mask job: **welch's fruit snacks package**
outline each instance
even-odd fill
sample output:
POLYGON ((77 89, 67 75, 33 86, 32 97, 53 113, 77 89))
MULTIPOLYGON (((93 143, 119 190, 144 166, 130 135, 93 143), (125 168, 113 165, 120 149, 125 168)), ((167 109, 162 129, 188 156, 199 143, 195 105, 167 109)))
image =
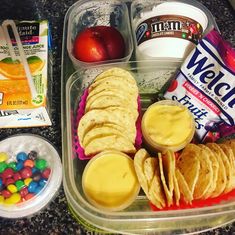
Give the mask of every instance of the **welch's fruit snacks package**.
POLYGON ((200 142, 216 141, 219 138, 234 134, 235 130, 234 122, 235 120, 235 51, 229 43, 224 40, 216 30, 213 30, 204 37, 186 59, 182 65, 179 72, 176 77, 171 83, 164 95, 165 98, 175 100, 186 106, 194 116, 196 125, 196 134, 200 142))

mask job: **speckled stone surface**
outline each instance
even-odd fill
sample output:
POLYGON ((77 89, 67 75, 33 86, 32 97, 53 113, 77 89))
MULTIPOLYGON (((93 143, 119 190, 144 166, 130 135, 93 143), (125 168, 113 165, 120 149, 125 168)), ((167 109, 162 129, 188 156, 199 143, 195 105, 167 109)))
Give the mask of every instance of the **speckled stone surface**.
MULTIPOLYGON (((56 147, 61 155, 60 103, 60 78, 61 48, 64 16, 67 10, 75 1, 71 0, 40 0, 36 1, 32 0, 16 1, 18 0, 0 0, 0 20, 9 19, 48 19, 50 22, 52 27, 53 47, 53 56, 54 60, 53 71, 53 81, 52 85, 53 89, 52 110, 52 127, 36 128, 12 129, 0 129, 0 140, 11 135, 21 133, 32 133, 40 135, 51 141, 56 147)), ((40 213, 30 218, 19 219, 15 220, 4 219, 0 218, 0 234, 4 235, 17 234, 48 234, 52 235, 57 234, 88 234, 72 217, 68 210, 66 200, 62 186, 57 195, 47 208, 40 213)), ((234 12, 229 4, 226 0, 214 0, 212 1, 200 0, 213 14, 220 30, 223 36, 235 46, 235 21, 234 12)), ((235 223, 207 232, 203 233, 204 235, 215 234, 235 234, 235 223)))

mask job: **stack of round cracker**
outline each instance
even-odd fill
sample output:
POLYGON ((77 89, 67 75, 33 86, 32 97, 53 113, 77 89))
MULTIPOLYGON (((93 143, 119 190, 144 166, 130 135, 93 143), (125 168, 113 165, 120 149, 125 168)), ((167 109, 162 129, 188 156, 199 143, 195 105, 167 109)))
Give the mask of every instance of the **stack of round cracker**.
MULTIPOLYGON (((220 144, 213 143, 201 144, 197 145, 193 144, 189 144, 182 152, 176 163, 176 167, 179 175, 181 175, 182 181, 186 182, 187 193, 183 193, 183 190, 180 186, 180 191, 183 195, 185 200, 190 203, 194 199, 202 199, 213 198, 218 196, 224 193, 228 193, 235 188, 235 140, 231 140, 220 144)), ((179 177, 178 178, 177 178, 179 183, 179 177)))
POLYGON ((164 154, 158 153, 158 157, 151 157, 145 149, 141 149, 135 154, 134 163, 137 176, 141 186, 147 197, 156 207, 160 209, 173 204, 179 205, 180 199, 182 199, 187 203, 191 204, 194 199, 206 199, 210 197, 213 198, 225 193, 229 192, 235 188, 235 140, 227 140, 226 142, 219 144, 213 143, 194 145, 196 144, 188 144, 184 149, 177 160, 175 160, 174 152, 168 151, 164 154))
POLYGON ((88 90, 88 95, 86 101, 85 112, 84 116, 80 119, 77 131, 79 141, 84 150, 85 154, 87 156, 96 154, 105 150, 117 150, 126 153, 136 153, 135 145, 136 131, 136 121, 139 115, 137 99, 138 95, 138 88, 135 80, 131 74, 125 70, 118 68, 112 68, 105 71, 96 77, 88 90))
POLYGON ((157 157, 151 157, 145 149, 140 149, 135 155, 134 160, 134 164, 137 176, 140 184, 143 190, 148 198, 157 208, 161 209, 166 206, 170 206, 174 203, 179 206, 180 193, 178 183, 175 176, 175 159, 173 151, 168 151, 164 154, 159 153, 157 157))

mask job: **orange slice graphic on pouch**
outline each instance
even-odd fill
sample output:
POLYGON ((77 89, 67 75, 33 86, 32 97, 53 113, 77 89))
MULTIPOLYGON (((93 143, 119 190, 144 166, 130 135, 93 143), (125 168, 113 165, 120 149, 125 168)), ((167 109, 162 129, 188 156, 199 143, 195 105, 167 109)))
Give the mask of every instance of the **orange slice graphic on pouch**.
MULTIPOLYGON (((19 60, 14 61, 9 57, 6 58, 0 61, 0 74, 1 74, 7 78, 14 80, 17 80, 26 79, 26 76, 23 64, 18 61, 19 60)), ((36 56, 31 56, 27 58, 27 59, 32 76, 33 75, 35 75, 38 71, 42 70, 43 66, 44 66, 45 62, 38 57, 36 56)))

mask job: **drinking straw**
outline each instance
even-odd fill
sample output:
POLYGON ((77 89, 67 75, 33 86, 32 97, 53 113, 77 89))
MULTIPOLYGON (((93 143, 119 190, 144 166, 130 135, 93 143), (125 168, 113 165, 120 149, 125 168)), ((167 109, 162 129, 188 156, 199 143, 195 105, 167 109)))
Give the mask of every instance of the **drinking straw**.
POLYGON ((10 55, 13 61, 14 61, 18 58, 16 58, 16 54, 13 47, 12 42, 10 38, 9 31, 9 27, 11 27, 16 41, 16 45, 18 46, 20 58, 23 65, 30 90, 31 95, 32 99, 36 98, 37 94, 37 93, 32 77, 28 63, 27 59, 26 58, 22 44, 14 21, 12 20, 5 20, 2 24, 2 26, 5 37, 9 50, 10 55))

